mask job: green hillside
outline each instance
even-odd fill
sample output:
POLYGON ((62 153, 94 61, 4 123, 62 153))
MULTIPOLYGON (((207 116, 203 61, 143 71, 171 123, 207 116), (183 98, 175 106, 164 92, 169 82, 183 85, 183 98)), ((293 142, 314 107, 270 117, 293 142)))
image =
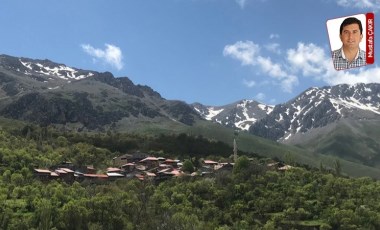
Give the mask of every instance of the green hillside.
MULTIPOLYGON (((170 179, 157 184, 150 180, 141 181, 136 178, 121 178, 115 181, 88 181, 67 183, 60 179, 43 182, 33 175, 35 166, 46 168, 58 164, 64 160, 69 160, 77 165, 91 163, 100 170, 112 165, 110 159, 120 154, 118 150, 125 150, 150 146, 155 143, 167 148, 171 147, 178 148, 184 147, 183 152, 190 151, 189 147, 202 154, 219 154, 225 156, 233 149, 226 144, 199 137, 200 133, 229 141, 236 137, 232 130, 200 123, 196 126, 188 129, 193 135, 163 135, 151 136, 111 132, 99 133, 60 131, 51 126, 46 127, 30 124, 18 124, 12 127, 12 120, 0 119, 0 203, 0 229, 137 229, 213 229, 217 230, 266 229, 379 229, 380 225, 380 182, 369 178, 347 178, 321 170, 296 167, 284 172, 272 170, 261 165, 259 160, 249 161, 248 157, 240 157, 231 171, 216 171, 213 175, 202 177, 183 176, 170 179)), ((284 156, 285 160, 306 161, 314 157, 301 149, 271 142, 241 132, 237 137, 240 148, 275 156, 284 156)), ((344 170, 355 168, 357 173, 376 173, 367 168, 340 160, 344 170)), ((318 155, 313 160, 329 160, 318 155)))
POLYGON ((329 155, 339 157, 354 162, 366 165, 371 167, 380 168, 380 125, 378 121, 364 120, 358 121, 346 120, 337 124, 336 128, 326 133, 321 134, 312 140, 304 143, 301 146, 317 154, 329 155))
MULTIPOLYGON (((231 146, 231 155, 233 139, 236 138, 239 150, 249 153, 254 153, 260 156, 270 158, 277 158, 286 161, 291 161, 300 164, 318 168, 322 165, 327 168, 334 169, 334 163, 338 160, 342 167, 342 172, 347 175, 356 177, 365 176, 369 176, 375 178, 380 179, 380 169, 369 165, 363 165, 360 161, 354 162, 349 160, 342 155, 335 155, 323 154, 308 150, 306 147, 300 147, 283 144, 252 135, 246 132, 240 132, 237 136, 234 130, 212 123, 205 121, 198 121, 194 126, 187 126, 180 123, 166 122, 154 122, 150 121, 140 122, 124 122, 124 128, 119 127, 118 131, 149 135, 167 134, 176 134, 185 133, 192 136, 196 136, 200 135, 211 140, 221 141, 231 146)), ((326 136, 326 141, 329 139, 326 136)))

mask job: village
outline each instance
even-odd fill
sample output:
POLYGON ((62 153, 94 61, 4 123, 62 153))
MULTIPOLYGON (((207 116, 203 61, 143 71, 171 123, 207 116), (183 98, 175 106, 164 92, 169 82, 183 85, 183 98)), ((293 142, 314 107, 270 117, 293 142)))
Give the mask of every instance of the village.
MULTIPOLYGON (((36 178, 42 181, 59 180, 69 183, 73 183, 75 181, 81 182, 86 181, 98 182, 105 181, 111 181, 122 178, 129 179, 137 178, 142 181, 145 180, 151 180, 158 182, 174 177, 187 176, 211 176, 218 173, 227 172, 232 172, 234 165, 232 162, 218 162, 211 160, 202 160, 200 167, 193 172, 185 172, 183 169, 183 163, 181 160, 152 156, 148 154, 139 152, 137 152, 130 154, 125 154, 112 159, 113 166, 103 170, 98 170, 92 166, 78 167, 71 162, 65 161, 58 165, 48 169, 36 168, 34 170, 34 174, 36 178)), ((266 170, 286 171, 292 167, 283 163, 273 161, 265 165, 266 170)))

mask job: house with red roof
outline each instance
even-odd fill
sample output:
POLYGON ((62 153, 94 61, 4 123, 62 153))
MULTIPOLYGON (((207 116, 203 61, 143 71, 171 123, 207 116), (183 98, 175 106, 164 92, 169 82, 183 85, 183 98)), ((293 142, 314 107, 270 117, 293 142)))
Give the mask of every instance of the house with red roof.
POLYGON ((143 159, 144 160, 139 161, 139 163, 145 165, 147 170, 148 169, 154 168, 159 166, 159 162, 158 158, 154 157, 147 157, 143 159))
POLYGON ((215 167, 220 163, 210 160, 203 160, 202 162, 202 166, 206 168, 209 168, 213 170, 217 168, 215 167))
POLYGON ((50 170, 46 169, 34 169, 34 173, 35 177, 42 181, 47 181, 51 179, 51 176, 52 172, 50 170))
POLYGON ((74 173, 74 171, 68 168, 59 168, 55 170, 55 172, 58 176, 59 178, 68 183, 70 183, 74 182, 75 178, 74 173))

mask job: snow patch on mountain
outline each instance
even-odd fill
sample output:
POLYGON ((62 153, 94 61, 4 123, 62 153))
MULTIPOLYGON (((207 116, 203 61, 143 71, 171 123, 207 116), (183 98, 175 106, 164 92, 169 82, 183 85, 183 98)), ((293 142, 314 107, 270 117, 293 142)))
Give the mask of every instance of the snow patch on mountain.
POLYGON ((64 65, 60 65, 52 67, 41 64, 42 63, 25 62, 20 59, 19 58, 20 63, 25 67, 26 67, 24 74, 29 75, 31 75, 33 72, 36 73, 48 76, 53 76, 66 80, 78 80, 93 76, 94 74, 88 71, 85 75, 83 71, 81 71, 81 72, 77 70, 70 67, 68 67, 64 65))
POLYGON ((210 109, 209 107, 208 113, 205 117, 206 120, 212 120, 212 118, 216 116, 222 112, 224 111, 224 109, 220 109, 218 110, 213 107, 211 107, 210 109))
POLYGON ((275 140, 280 141, 292 139, 295 133, 305 133, 313 129, 323 127, 334 123, 340 119, 348 117, 358 119, 373 119, 380 115, 380 84, 360 84, 353 85, 340 85, 329 87, 318 88, 314 87, 307 90, 292 100, 284 104, 277 105, 274 109, 274 112, 270 113, 266 118, 257 122, 250 128, 250 132, 256 135, 275 140))
POLYGON ((250 126, 256 122, 269 114, 273 111, 274 106, 267 105, 259 103, 253 100, 242 100, 228 105, 215 107, 213 106, 205 106, 198 103, 194 104, 193 107, 204 119, 218 123, 228 127, 243 130, 249 130, 250 126))
POLYGON ((342 105, 343 105, 348 108, 352 109, 353 108, 357 108, 357 109, 369 111, 378 114, 380 114, 380 109, 379 105, 375 106, 371 103, 369 103, 365 104, 360 102, 360 101, 353 97, 350 97, 349 100, 343 100, 341 101, 342 105))

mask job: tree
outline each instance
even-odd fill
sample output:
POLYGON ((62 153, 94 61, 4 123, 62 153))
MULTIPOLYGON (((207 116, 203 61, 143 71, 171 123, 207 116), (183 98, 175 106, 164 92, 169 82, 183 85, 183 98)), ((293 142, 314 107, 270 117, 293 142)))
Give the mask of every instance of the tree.
POLYGON ((53 208, 49 200, 45 199, 42 199, 38 204, 36 212, 37 213, 37 217, 39 220, 39 224, 38 229, 41 230, 50 230, 52 226, 52 210, 53 208))
POLYGON ((341 167, 341 164, 339 160, 340 159, 336 159, 334 162, 334 167, 336 175, 339 176, 341 175, 341 169, 342 171, 341 167))
POLYGON ((196 230, 201 228, 201 223, 196 215, 192 214, 188 215, 184 213, 180 212, 178 212, 174 214, 171 219, 170 224, 171 229, 184 230, 196 230))
POLYGON ((294 165, 295 161, 295 159, 294 155, 289 152, 287 152, 284 157, 285 159, 285 163, 289 165, 294 165))
POLYGON ((12 184, 13 184, 17 186, 21 186, 23 183, 24 179, 22 175, 23 174, 17 173, 13 173, 11 176, 11 180, 12 184))
POLYGON ((183 162, 182 171, 189 173, 195 172, 194 171, 194 167, 193 163, 189 160, 188 159, 183 162))
POLYGON ((2 178, 4 183, 6 183, 6 184, 11 182, 11 176, 12 174, 10 170, 6 170, 3 174, 2 178))
POLYGON ((87 209, 79 203, 74 201, 70 201, 62 207, 60 214, 61 222, 62 226, 64 229, 75 230, 86 229, 87 218, 88 212, 87 214, 87 209))
POLYGON ((237 161, 236 161, 233 169, 233 173, 236 174, 242 173, 247 170, 250 166, 250 162, 248 158, 246 156, 242 156, 240 157, 239 157, 237 161))
POLYGON ((59 147, 66 147, 68 145, 68 141, 65 137, 61 136, 60 135, 57 139, 57 143, 59 147))

